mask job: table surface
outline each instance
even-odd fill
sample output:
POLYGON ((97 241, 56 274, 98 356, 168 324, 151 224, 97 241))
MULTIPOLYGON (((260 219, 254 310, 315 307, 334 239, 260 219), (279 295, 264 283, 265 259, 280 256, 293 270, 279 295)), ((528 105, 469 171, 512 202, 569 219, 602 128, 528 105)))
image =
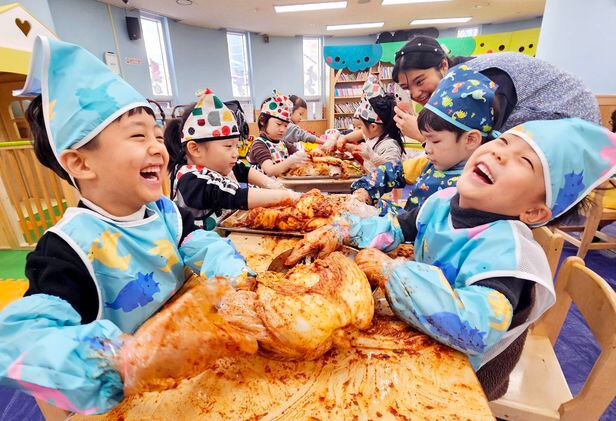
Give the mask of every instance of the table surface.
MULTIPOLYGON (((488 403, 468 359, 462 354, 433 341, 425 335, 413 331, 402 323, 385 317, 379 317, 363 335, 363 345, 333 350, 315 361, 286 362, 267 359, 258 354, 246 357, 222 359, 211 369, 193 378, 184 381, 175 389, 127 398, 115 409, 101 416, 87 417, 78 416, 72 419, 141 420, 248 419, 286 420, 315 419, 329 420, 344 419, 426 419, 493 420, 488 403), (382 337, 390 338, 379 342, 382 337)), ((275 256, 291 247, 297 242, 297 238, 251 235, 233 233, 229 237, 257 272, 264 271, 275 256)))

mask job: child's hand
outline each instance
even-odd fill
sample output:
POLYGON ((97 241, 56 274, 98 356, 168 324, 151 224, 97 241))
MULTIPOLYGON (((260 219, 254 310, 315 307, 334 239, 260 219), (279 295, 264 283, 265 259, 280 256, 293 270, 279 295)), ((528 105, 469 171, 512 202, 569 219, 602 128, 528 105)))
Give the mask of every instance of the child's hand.
POLYGON ((354 149, 353 154, 358 154, 365 161, 370 161, 374 160, 377 156, 373 149, 372 148, 368 146, 368 144, 364 142, 360 144, 354 149))
POLYGON ((336 142, 336 149, 342 152, 346 151, 345 150, 345 145, 347 144, 348 140, 348 138, 344 135, 343 135, 339 137, 336 142))
POLYGON ((362 188, 357 190, 355 190, 352 195, 360 201, 370 205, 372 204, 372 199, 369 194, 367 190, 366 190, 362 188))
POLYGON ((285 261, 285 265, 292 266, 302 259, 318 251, 318 258, 322 258, 337 250, 343 243, 343 235, 339 226, 333 224, 324 226, 305 235, 303 239, 298 242, 289 256, 285 261))
POLYGON ((335 149, 336 145, 336 140, 328 137, 326 141, 319 147, 320 149, 328 154, 332 152, 335 149))
POLYGON ((388 268, 393 260, 386 254, 374 248, 367 248, 369 249, 360 250, 355 258, 355 262, 366 275, 371 285, 375 288, 379 287, 384 288, 389 278, 388 268))
POLYGON ((263 183, 261 187, 269 189, 285 189, 285 187, 281 182, 274 178, 268 178, 268 180, 263 183))
POLYGON ((288 158, 286 159, 288 160, 290 164, 290 168, 296 168, 307 164, 310 160, 309 156, 303 151, 297 151, 288 158))

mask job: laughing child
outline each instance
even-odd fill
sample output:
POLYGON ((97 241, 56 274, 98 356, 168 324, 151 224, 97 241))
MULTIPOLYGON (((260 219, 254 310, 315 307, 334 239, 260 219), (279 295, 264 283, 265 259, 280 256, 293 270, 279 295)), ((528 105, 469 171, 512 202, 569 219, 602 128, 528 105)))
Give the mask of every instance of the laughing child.
POLYGON ((174 203, 162 195, 162 176, 168 161, 162 132, 146 99, 91 54, 79 46, 39 36, 35 41, 30 72, 21 95, 38 95, 27 109, 27 116, 34 138, 34 150, 41 163, 78 188, 81 196, 78 207, 68 208, 62 219, 42 236, 33 252, 27 256, 26 274, 31 284, 25 297, 9 304, 0 314, 0 384, 16 388, 65 410, 87 414, 107 412, 124 398, 125 373, 114 363, 116 354, 122 350, 124 334, 132 333, 162 307, 183 284, 185 266, 205 276, 226 275, 232 283, 245 278, 249 271, 244 260, 230 243, 213 232, 196 229, 189 214, 185 219, 174 203))
POLYGON ((555 301, 552 277, 544 252, 533 239, 530 228, 544 225, 572 210, 593 190, 616 172, 616 135, 603 128, 579 118, 549 121, 532 121, 503 133, 500 137, 479 147, 468 160, 455 188, 444 189, 429 197, 421 207, 395 216, 391 214, 381 217, 359 218, 348 213, 336 219, 333 224, 308 233, 286 262, 292 264, 315 250, 320 250, 322 255, 334 250, 342 243, 362 248, 372 247, 387 251, 406 241, 415 241, 415 261, 392 260, 378 250, 366 251, 368 264, 360 264, 372 281, 383 288, 391 308, 398 317, 436 340, 467 354, 489 399, 496 399, 506 392, 510 373, 519 359, 528 329, 555 301))

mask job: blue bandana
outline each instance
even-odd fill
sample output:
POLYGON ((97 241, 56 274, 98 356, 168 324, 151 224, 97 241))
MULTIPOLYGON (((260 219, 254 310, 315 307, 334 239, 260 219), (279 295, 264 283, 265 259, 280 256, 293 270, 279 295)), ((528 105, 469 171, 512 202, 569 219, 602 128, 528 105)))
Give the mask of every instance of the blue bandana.
POLYGON ((112 71, 100 60, 80 46, 45 37, 37 36, 34 45, 29 73, 23 90, 13 92, 17 96, 25 95, 30 96, 41 94, 45 126, 53 152, 57 159, 66 149, 76 149, 86 144, 118 117, 129 110, 139 107, 150 107, 148 101, 132 87, 112 71))
POLYGON ((595 188, 607 180, 616 173, 616 135, 605 128, 578 118, 550 121, 531 121, 510 129, 506 132, 515 135, 526 141, 537 154, 542 162, 546 195, 546 205, 552 210, 552 219, 561 215, 579 202, 595 188))
POLYGON ((425 108, 433 112, 448 122, 465 131, 479 130, 484 138, 491 134, 496 137, 501 133, 493 131, 494 119, 494 111, 493 104, 495 92, 498 86, 488 78, 480 73, 471 69, 466 65, 462 64, 452 68, 441 81, 425 106, 425 108))

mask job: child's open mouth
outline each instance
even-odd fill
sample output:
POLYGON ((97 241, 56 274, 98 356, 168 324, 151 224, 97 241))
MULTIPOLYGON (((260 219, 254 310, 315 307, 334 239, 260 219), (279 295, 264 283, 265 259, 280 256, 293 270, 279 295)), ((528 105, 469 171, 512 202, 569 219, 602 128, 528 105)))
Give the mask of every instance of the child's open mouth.
POLYGON ((140 172, 141 177, 142 177, 148 181, 153 182, 159 182, 161 178, 161 166, 156 165, 154 166, 150 166, 143 169, 140 172))
POLYGON ((481 163, 479 163, 474 169, 473 171, 476 176, 482 181, 487 184, 494 184, 494 180, 492 175, 488 168, 485 164, 481 163))

